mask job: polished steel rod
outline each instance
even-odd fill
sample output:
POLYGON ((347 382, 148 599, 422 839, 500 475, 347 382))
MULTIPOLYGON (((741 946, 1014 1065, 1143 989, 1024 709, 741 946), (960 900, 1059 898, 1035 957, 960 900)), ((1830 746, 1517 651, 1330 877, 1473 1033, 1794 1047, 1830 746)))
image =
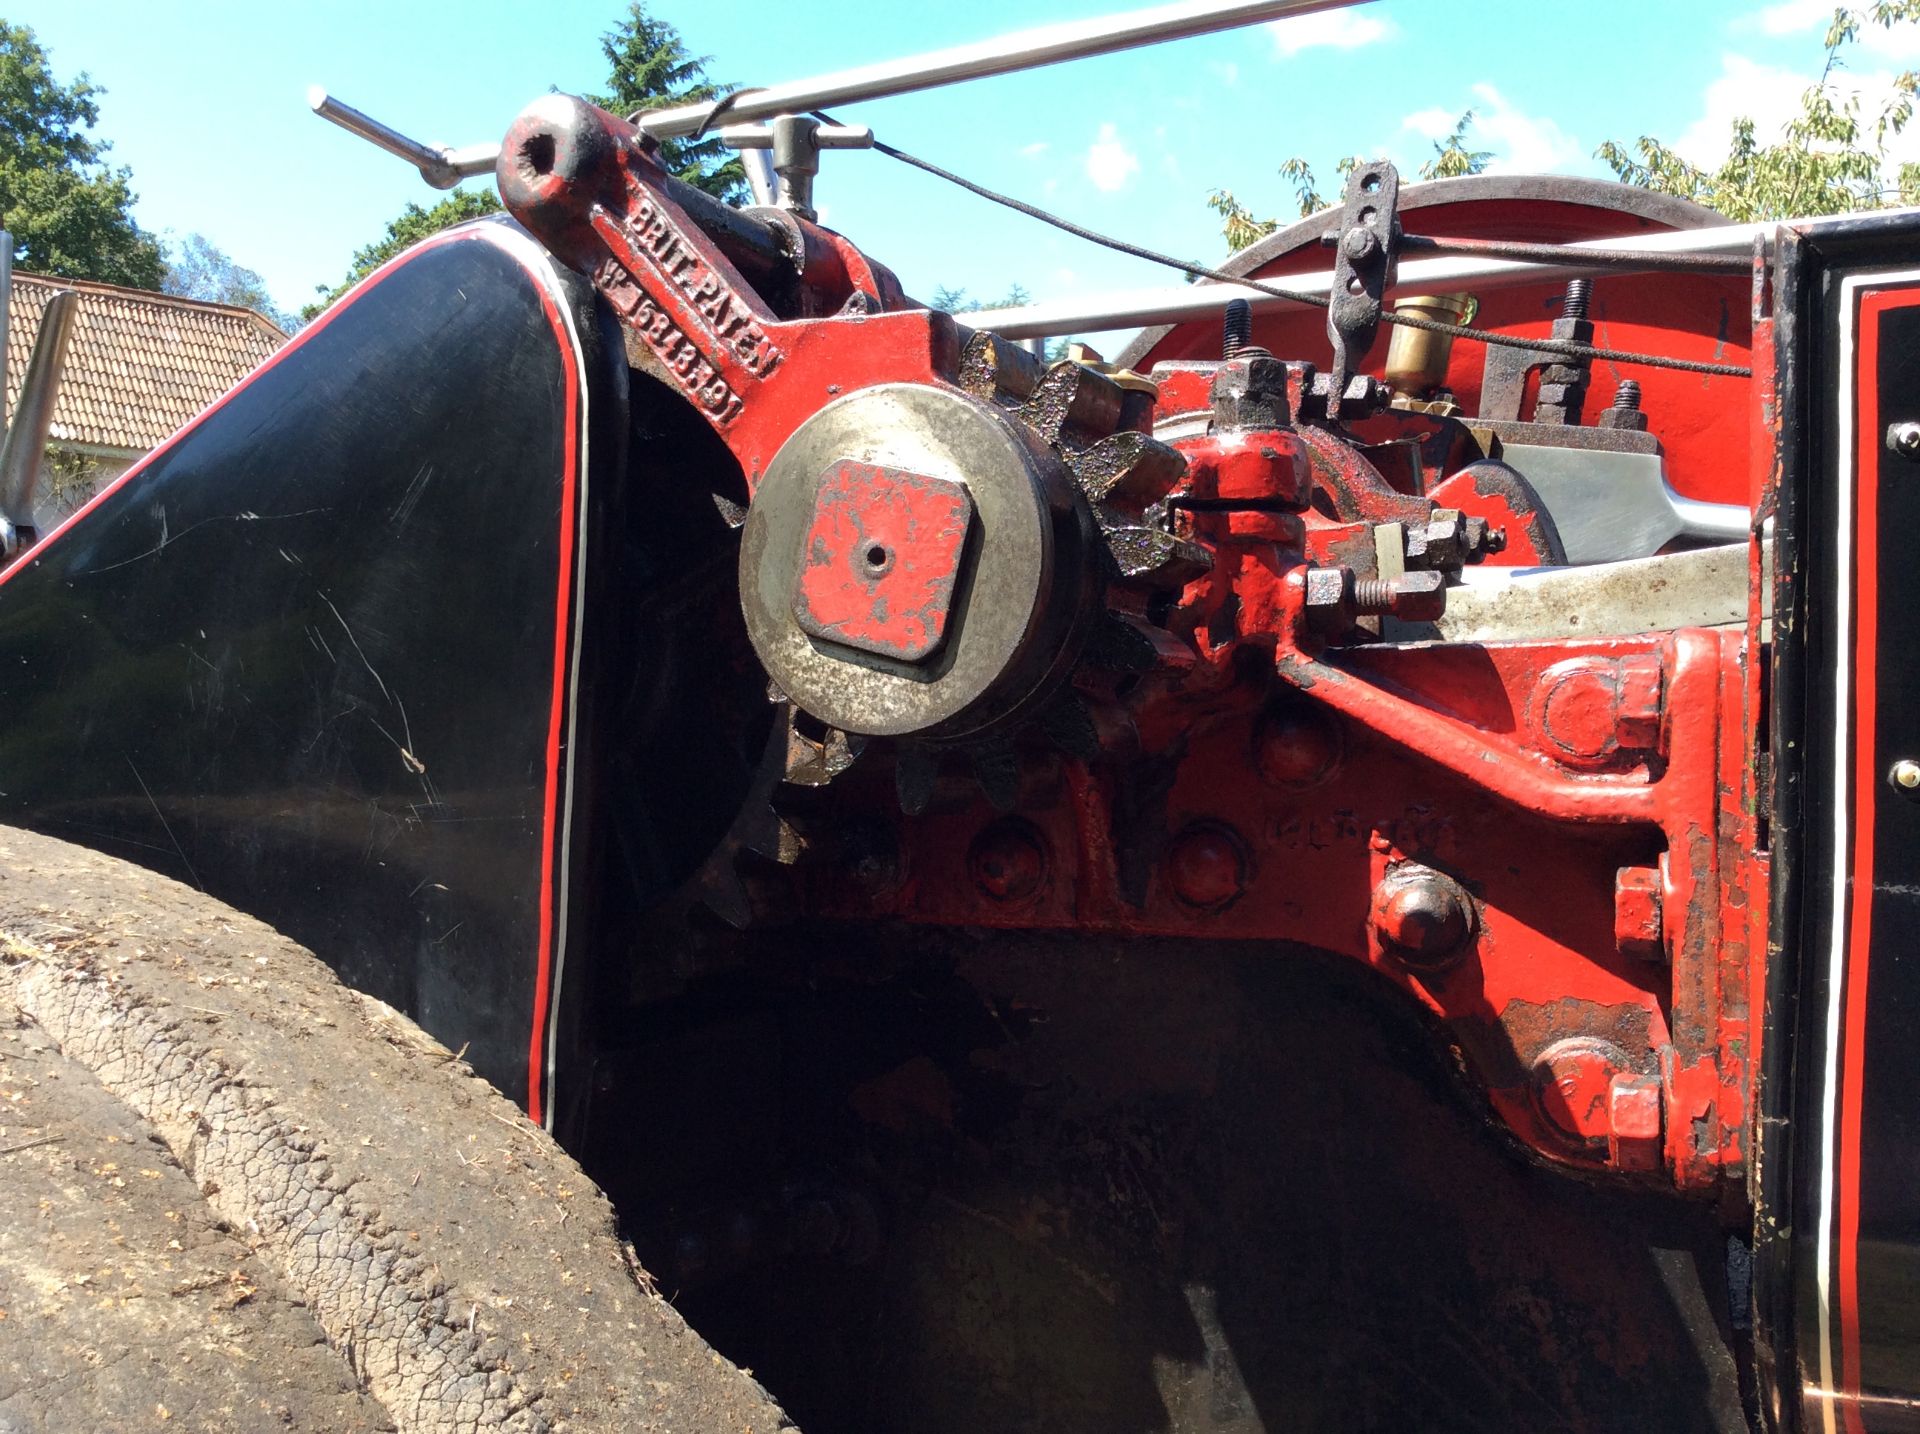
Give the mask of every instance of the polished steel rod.
POLYGON ((493 172, 499 145, 482 145, 453 149, 428 145, 400 133, 330 95, 324 88, 315 85, 308 90, 308 102, 314 113, 360 137, 417 168, 426 182, 436 188, 450 189, 466 178, 493 172))
MULTIPOLYGON (((1778 224, 1818 223, 1812 220, 1750 223, 1592 241, 1566 246, 1562 260, 1547 263, 1469 256, 1402 261, 1392 291, 1407 294, 1448 292, 1464 288, 1484 290, 1581 275, 1621 272, 1609 259, 1608 250, 1627 249, 1672 255, 1750 254, 1756 235, 1772 235, 1778 224), (1582 249, 1596 254, 1593 263, 1583 263, 1577 255, 1582 249)), ((1013 338, 1084 334, 1187 321, 1218 314, 1229 298, 1245 298, 1254 311, 1302 307, 1293 301, 1237 284, 1202 281, 1092 294, 1077 298, 1042 302, 969 316, 970 324, 1013 338)), ((1332 284, 1332 269, 1304 273, 1249 277, 1295 292, 1326 296, 1332 284)))
MULTIPOLYGON (((736 123, 805 112, 828 105, 880 98, 1291 17, 1352 6, 1368 0, 1178 0, 1153 8, 1029 29, 997 38, 739 93, 729 102, 706 102, 648 111, 637 120, 642 129, 659 138, 683 137, 702 129, 724 104, 724 118, 736 123)), ((318 85, 308 91, 313 112, 415 166, 434 188, 451 188, 462 179, 492 171, 499 152, 497 144, 448 149, 415 141, 332 97, 318 85)))
MULTIPOLYGON (((1153 8, 1034 28, 984 41, 812 77, 741 94, 724 108, 727 121, 742 122, 862 100, 876 99, 1280 19, 1349 6, 1365 0, 1180 0, 1153 8)), ((703 127, 717 107, 710 102, 653 110, 637 121, 646 132, 663 138, 688 135, 703 127)))

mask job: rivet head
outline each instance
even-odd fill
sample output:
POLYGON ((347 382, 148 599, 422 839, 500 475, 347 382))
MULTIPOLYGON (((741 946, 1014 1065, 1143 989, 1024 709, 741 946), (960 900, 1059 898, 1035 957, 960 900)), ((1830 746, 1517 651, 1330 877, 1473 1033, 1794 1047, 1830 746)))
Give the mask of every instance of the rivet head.
POLYGON ((1049 861, 1044 839, 1032 825, 1018 818, 1008 818, 991 825, 976 836, 968 854, 968 871, 981 894, 998 903, 1018 903, 1038 895, 1047 880, 1049 861))
POLYGON ((1890 450, 1908 459, 1920 459, 1920 422, 1906 421, 1890 425, 1887 434, 1887 445, 1890 450))
POLYGON ((1244 890, 1248 880, 1247 857, 1238 835, 1222 825, 1203 823, 1189 828, 1174 840, 1167 860, 1168 873, 1175 896, 1185 905, 1209 911, 1220 910, 1233 902, 1244 890))
POLYGON ((1902 759, 1894 763, 1889 773, 1889 780, 1893 786, 1903 791, 1910 792, 1920 791, 1920 763, 1910 759, 1902 759))
POLYGON ((1334 775, 1341 762, 1340 730, 1318 709, 1286 709, 1271 712, 1255 731, 1255 766, 1264 781, 1278 788, 1302 791, 1322 785, 1334 775))

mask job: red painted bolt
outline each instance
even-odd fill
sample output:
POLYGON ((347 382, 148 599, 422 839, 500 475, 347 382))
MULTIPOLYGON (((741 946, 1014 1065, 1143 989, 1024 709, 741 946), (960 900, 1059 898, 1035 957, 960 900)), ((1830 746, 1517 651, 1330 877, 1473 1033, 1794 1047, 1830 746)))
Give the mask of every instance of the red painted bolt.
POLYGON ((1247 858, 1241 841, 1230 828, 1213 824, 1192 826, 1175 838, 1167 860, 1168 877, 1174 893, 1184 904, 1207 911, 1225 908, 1244 891, 1247 881, 1247 858))
POLYGON ((1572 1147, 1597 1155, 1604 1149, 1606 1164, 1621 1170, 1640 1171, 1658 1170, 1662 1164, 1663 1102, 1659 1078, 1630 1071, 1624 1050, 1597 1037, 1572 1037, 1552 1043, 1533 1061, 1534 1088, 1541 1115, 1572 1147))
POLYGON ((993 901, 1005 903, 1021 902, 1035 895, 1044 885, 1049 864, 1044 840, 1030 823, 1011 817, 988 826, 975 837, 968 854, 968 871, 980 891, 993 901))
POLYGON ((1539 1054, 1534 1063, 1535 1091, 1542 1116, 1574 1146, 1598 1148, 1607 1140, 1610 1128, 1613 1084, 1625 1063, 1624 1054, 1609 1043, 1595 1039, 1576 1037, 1555 1042, 1539 1054))
POLYGON ((1274 786, 1294 790, 1308 790, 1325 782, 1333 775, 1341 760, 1340 733, 1325 713, 1315 708, 1290 708, 1270 713, 1257 730, 1255 740, 1256 767, 1265 781, 1274 786))
POLYGON ((1627 867, 1619 869, 1616 876, 1615 909, 1616 948, 1624 955, 1653 961, 1664 957, 1662 893, 1659 871, 1651 867, 1627 867))
POLYGON ((1663 1163, 1663 1106, 1661 1085, 1658 1078, 1621 1073, 1614 1076, 1610 1086, 1608 1144, 1609 1163, 1622 1170, 1659 1170, 1663 1163))
POLYGON ((1412 965, 1441 965, 1460 954, 1473 933, 1474 922, 1470 900, 1457 882, 1439 872, 1409 862, 1393 869, 1375 890, 1371 914, 1376 934, 1385 950, 1412 965))

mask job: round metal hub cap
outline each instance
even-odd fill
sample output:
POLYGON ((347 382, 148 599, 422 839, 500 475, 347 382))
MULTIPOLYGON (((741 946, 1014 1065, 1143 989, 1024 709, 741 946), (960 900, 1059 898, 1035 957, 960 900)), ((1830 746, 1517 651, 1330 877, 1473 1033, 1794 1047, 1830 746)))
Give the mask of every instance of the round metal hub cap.
POLYGON ((1077 653, 1080 632, 1098 601, 1097 533, 1059 461, 1015 421, 959 391, 896 383, 859 391, 829 405, 803 424, 772 461, 748 511, 741 552, 742 603, 750 638, 776 684, 804 710, 831 726, 866 735, 962 737, 1023 717, 1064 679, 1077 653))

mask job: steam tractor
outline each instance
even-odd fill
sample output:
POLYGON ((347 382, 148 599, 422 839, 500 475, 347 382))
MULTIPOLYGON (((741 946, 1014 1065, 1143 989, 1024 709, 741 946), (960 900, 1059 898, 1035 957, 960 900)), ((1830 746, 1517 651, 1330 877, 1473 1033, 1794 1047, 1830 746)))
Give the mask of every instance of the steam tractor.
MULTIPOLYGON (((8 459, 0 627, 0 1426, 10 1429, 267 1428, 805 1430, 1896 1430, 1920 1428, 1920 960, 1913 947, 1920 848, 1920 574, 1902 535, 1920 532, 1920 214, 1734 226, 1690 203, 1591 179, 1479 177, 1406 185, 1388 163, 1356 167, 1339 206, 1271 235, 1198 283, 955 319, 910 297, 882 260, 815 218, 819 168, 905 158, 827 107, 1327 5, 1207 0, 624 118, 558 93, 533 102, 495 148, 425 147, 322 95, 319 109, 446 183, 492 171, 510 216, 440 233, 371 275, 235 389, 66 522, 37 530, 27 464, 8 459), (715 131, 755 160, 760 203, 731 208, 667 175, 660 141, 715 131), (1145 325, 1123 353, 1041 358, 1039 338, 1145 325)), ((47 334, 17 412, 14 447, 42 441, 59 336, 47 334)))

